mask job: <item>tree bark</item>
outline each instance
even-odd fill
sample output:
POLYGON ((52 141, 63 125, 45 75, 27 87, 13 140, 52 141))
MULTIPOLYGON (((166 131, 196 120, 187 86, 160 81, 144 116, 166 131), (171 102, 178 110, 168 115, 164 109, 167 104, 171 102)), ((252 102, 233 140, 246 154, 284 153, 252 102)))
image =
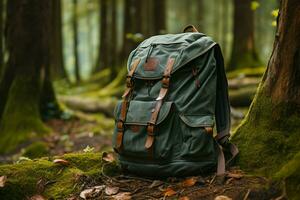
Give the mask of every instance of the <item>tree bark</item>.
MULTIPOLYGON (((300 150, 300 81, 300 11, 300 1, 296 0, 282 0, 276 35, 273 50, 268 66, 256 95, 245 120, 239 127, 234 134, 233 141, 239 145, 240 151, 240 164, 243 168, 273 176, 281 167, 284 168, 285 164, 295 156, 300 150)), ((299 170, 300 166, 294 165, 292 169, 299 170)), ((300 178, 298 177, 298 184, 300 178)))
MULTIPOLYGON (((7 49, 9 54, 8 62, 3 74, 3 78, 0 84, 1 101, 0 112, 1 116, 0 123, 0 152, 6 152, 11 150, 19 143, 31 137, 46 133, 50 130, 42 123, 40 109, 41 99, 43 99, 43 91, 54 97, 56 95, 50 91, 44 91, 45 80, 49 80, 48 84, 52 87, 50 80, 50 76, 48 73, 50 62, 50 48, 51 20, 49 16, 52 16, 51 11, 53 5, 51 1, 29 0, 8 0, 7 5, 6 36, 7 49)), ((43 102, 48 104, 57 102, 43 102)))
POLYGON ((77 4, 78 4, 77 0, 73 0, 73 17, 72 21, 73 31, 73 42, 74 48, 73 46, 74 66, 74 71, 76 83, 79 83, 81 80, 80 72, 79 57, 79 50, 78 48, 79 44, 78 27, 77 9, 77 4))
POLYGON ((67 78, 67 74, 64 65, 63 52, 62 31, 62 22, 61 5, 61 1, 59 0, 53 0, 53 8, 52 15, 53 13, 52 22, 52 29, 51 58, 51 65, 50 67, 53 78, 58 79, 67 78))
POLYGON ((252 0, 234 0, 234 18, 233 39, 233 43, 231 57, 229 65, 228 70, 234 70, 238 68, 255 67, 261 65, 260 60, 255 47, 254 34, 254 12, 251 8, 251 4, 252 0))

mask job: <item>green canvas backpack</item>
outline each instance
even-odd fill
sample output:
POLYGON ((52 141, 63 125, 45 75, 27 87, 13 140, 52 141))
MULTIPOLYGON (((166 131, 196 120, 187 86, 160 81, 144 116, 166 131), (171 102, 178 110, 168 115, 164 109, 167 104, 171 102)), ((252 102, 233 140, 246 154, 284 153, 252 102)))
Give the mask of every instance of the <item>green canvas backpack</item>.
POLYGON ((179 34, 170 34, 154 36, 144 41, 130 54, 127 65, 128 73, 126 81, 126 89, 123 95, 123 100, 118 103, 114 112, 116 123, 113 136, 113 148, 119 155, 119 160, 122 168, 132 173, 145 176, 158 176, 163 177, 197 175, 217 170, 218 175, 225 173, 225 161, 222 148, 229 146, 233 155, 237 155, 237 149, 228 142, 230 126, 230 107, 228 97, 227 81, 225 73, 222 54, 219 45, 206 35, 196 32, 193 26, 189 26, 186 30, 192 29, 193 32, 186 32, 179 34), (214 138, 213 131, 216 122, 217 133, 214 138))

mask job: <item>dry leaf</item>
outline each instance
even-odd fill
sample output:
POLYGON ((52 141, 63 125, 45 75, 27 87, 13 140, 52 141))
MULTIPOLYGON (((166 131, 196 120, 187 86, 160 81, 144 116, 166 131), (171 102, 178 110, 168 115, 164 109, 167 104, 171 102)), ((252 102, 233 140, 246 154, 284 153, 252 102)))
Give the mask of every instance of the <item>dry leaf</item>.
POLYGON ((105 185, 101 185, 99 186, 95 186, 91 188, 83 190, 80 194, 80 197, 84 199, 93 198, 91 197, 96 197, 105 187, 105 185))
POLYGON ((169 197, 175 195, 177 192, 173 190, 173 189, 169 187, 170 188, 167 188, 164 192, 164 196, 169 197))
POLYGON ((213 200, 232 200, 232 199, 226 196, 222 195, 218 196, 213 200))
POLYGON ((180 197, 179 200, 189 200, 189 197, 187 196, 182 196, 184 197, 180 197))
POLYGON ((113 195, 117 194, 119 190, 119 187, 113 187, 107 186, 105 189, 105 194, 110 196, 113 195))
POLYGON ((31 197, 30 196, 29 200, 45 200, 47 199, 40 195, 35 195, 31 197))
POLYGON ((197 178, 196 177, 193 177, 186 179, 182 182, 182 186, 185 187, 190 187, 194 185, 195 185, 196 181, 197 183, 197 178))
POLYGON ((111 197, 115 200, 131 200, 131 193, 129 192, 122 192, 120 193, 119 193, 115 195, 114 195, 111 197))
POLYGON ((67 160, 61 159, 55 159, 53 162, 53 163, 58 164, 65 165, 65 166, 69 165, 69 162, 67 160))
POLYGON ((110 163, 115 161, 115 157, 113 153, 114 152, 103 152, 102 156, 102 160, 110 163))
POLYGON ((243 176, 243 174, 232 173, 228 173, 226 176, 229 178, 241 179, 243 176))
POLYGON ((0 188, 5 186, 5 184, 7 180, 7 176, 0 176, 0 188))
POLYGON ((159 180, 154 180, 150 186, 147 188, 152 188, 157 187, 163 184, 163 182, 159 180))

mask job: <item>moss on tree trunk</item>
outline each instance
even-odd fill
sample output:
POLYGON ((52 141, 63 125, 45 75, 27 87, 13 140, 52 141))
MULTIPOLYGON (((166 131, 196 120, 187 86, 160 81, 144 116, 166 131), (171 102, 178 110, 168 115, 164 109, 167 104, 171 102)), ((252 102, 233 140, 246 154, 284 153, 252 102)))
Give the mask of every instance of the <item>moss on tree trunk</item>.
POLYGON ((51 9, 53 5, 51 1, 27 0, 9 0, 7 4, 6 37, 6 42, 9 55, 8 63, 4 70, 3 77, 1 77, 0 88, 1 101, 0 104, 0 152, 7 152, 15 148, 16 145, 32 137, 49 132, 49 129, 42 123, 41 112, 45 113, 49 110, 58 110, 58 108, 50 79, 50 50, 54 47, 50 45, 51 39, 50 31, 51 27, 51 9), (55 106, 48 107, 51 104, 55 106))
POLYGON ((0 134, 1 138, 0 143, 0 152, 7 152, 11 150, 18 144, 28 139, 28 138, 47 133, 49 130, 43 123, 40 118, 39 105, 39 98, 40 84, 33 78, 20 76, 16 76, 14 81, 10 89, 9 95, 0 125, 0 134))

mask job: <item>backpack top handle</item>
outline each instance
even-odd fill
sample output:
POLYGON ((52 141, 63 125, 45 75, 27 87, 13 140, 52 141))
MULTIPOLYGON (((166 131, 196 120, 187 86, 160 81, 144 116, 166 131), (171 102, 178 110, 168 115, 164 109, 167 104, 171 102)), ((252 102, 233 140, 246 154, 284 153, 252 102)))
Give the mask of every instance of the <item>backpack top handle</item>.
POLYGON ((194 25, 190 25, 186 26, 183 30, 183 33, 192 32, 199 32, 195 27, 194 25))

